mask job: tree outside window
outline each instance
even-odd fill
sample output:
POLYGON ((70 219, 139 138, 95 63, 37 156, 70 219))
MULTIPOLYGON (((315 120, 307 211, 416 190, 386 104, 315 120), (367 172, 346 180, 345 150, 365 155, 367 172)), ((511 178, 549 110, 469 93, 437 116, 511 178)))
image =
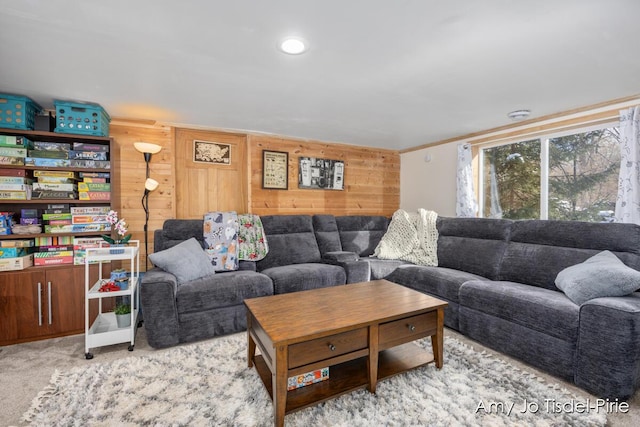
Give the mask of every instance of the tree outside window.
POLYGON ((484 217, 519 219, 532 219, 540 217, 540 141, 536 139, 490 148, 484 150, 484 217))
POLYGON ((517 219, 543 219, 576 220, 597 222, 612 221, 616 198, 620 160, 618 127, 609 127, 557 137, 530 140, 483 149, 483 172, 482 189, 484 198, 483 217, 517 219), (543 181, 540 170, 548 170, 548 184, 543 181), (548 214, 541 206, 541 200, 545 200, 548 207, 548 214), (545 157, 540 154, 547 150, 549 154, 547 163, 543 163, 545 157))
POLYGON ((608 128, 555 138, 549 139, 549 219, 576 220, 596 222, 613 220, 617 191, 620 162, 619 135, 618 128, 608 128))

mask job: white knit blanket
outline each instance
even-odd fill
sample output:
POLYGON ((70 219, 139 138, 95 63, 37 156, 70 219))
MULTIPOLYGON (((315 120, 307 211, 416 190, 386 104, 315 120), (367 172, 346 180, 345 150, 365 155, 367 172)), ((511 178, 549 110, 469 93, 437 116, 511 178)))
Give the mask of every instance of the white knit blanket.
POLYGON ((388 228, 372 255, 382 259, 395 259, 407 261, 418 265, 437 266, 438 262, 437 255, 437 248, 438 232, 436 227, 437 213, 420 208, 416 213, 409 213, 401 209, 394 213, 388 228))

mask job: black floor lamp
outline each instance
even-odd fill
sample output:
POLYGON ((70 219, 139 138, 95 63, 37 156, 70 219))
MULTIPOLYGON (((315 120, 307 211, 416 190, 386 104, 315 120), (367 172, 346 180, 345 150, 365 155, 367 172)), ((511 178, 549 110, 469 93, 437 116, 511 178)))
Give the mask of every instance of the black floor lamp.
POLYGON ((156 190, 159 185, 157 181, 151 178, 147 178, 145 182, 145 190, 142 199, 142 204, 145 214, 144 232, 145 234, 145 254, 146 258, 145 263, 145 273, 148 268, 148 230, 149 212, 148 199, 149 195, 152 191, 156 190))
POLYGON ((141 201, 145 214, 144 232, 145 254, 145 273, 148 268, 148 229, 149 213, 148 198, 150 193, 158 188, 159 184, 156 180, 150 178, 150 174, 149 165, 152 155, 161 151, 162 147, 156 144, 144 142, 135 142, 134 146, 136 150, 144 154, 144 157, 146 165, 146 176, 144 193, 141 201))

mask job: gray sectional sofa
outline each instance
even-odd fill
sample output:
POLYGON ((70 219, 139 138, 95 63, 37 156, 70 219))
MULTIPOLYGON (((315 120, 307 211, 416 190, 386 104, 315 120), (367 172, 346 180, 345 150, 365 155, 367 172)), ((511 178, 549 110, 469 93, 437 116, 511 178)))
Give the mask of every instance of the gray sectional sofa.
MULTIPOLYGON (((246 329, 243 299, 247 298, 383 278, 440 298, 450 303, 445 314, 445 325, 479 342, 574 383, 600 397, 626 399, 633 395, 640 382, 640 291, 626 296, 594 298, 578 306, 554 285, 556 277, 561 270, 584 261, 601 251, 609 250, 633 270, 640 270, 640 226, 628 224, 600 224, 579 222, 530 220, 520 221, 467 218, 438 218, 438 267, 418 266, 403 261, 377 259, 370 256, 387 229, 389 219, 381 216, 282 215, 261 217, 270 249, 266 258, 256 262, 241 262, 241 270, 222 273, 181 284, 168 272, 155 268, 146 273, 141 284, 141 303, 150 346, 163 347, 246 329)), ((155 231, 155 252, 161 251, 193 236, 202 242, 202 220, 167 220, 162 230, 155 231)))

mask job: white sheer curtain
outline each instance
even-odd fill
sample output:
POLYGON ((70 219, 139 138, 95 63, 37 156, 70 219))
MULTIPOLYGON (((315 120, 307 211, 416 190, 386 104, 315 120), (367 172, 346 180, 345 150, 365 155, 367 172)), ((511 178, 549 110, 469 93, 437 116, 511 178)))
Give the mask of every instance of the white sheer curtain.
POLYGON ((489 217, 493 218, 502 219, 503 211, 500 204, 499 187, 498 189, 497 175, 495 170, 495 166, 494 162, 490 162, 490 194, 491 200, 490 209, 490 213, 489 217))
POLYGON ((616 221, 620 222, 640 224, 640 105, 629 109, 620 111, 620 138, 621 160, 617 201, 616 199, 615 215, 616 221))
POLYGON ((478 205, 476 200, 473 182, 471 146, 468 144, 459 144, 457 148, 458 151, 457 172, 456 216, 460 217, 475 217, 478 210, 478 205))

